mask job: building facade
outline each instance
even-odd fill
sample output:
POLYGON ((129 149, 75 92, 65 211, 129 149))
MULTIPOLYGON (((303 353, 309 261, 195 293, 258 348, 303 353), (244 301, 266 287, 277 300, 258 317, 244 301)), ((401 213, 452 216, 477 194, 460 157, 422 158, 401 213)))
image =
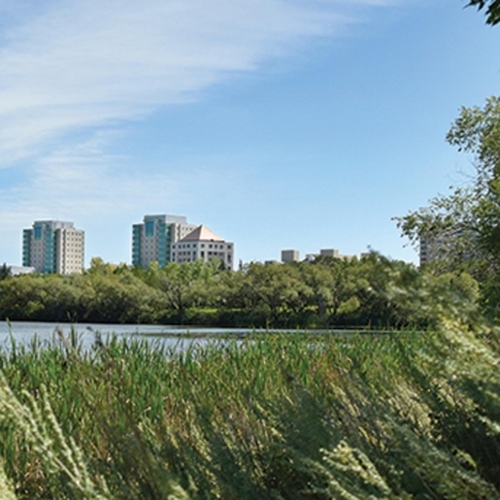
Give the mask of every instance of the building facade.
POLYGON ((171 255, 172 245, 193 231, 198 226, 187 223, 186 217, 172 215, 162 214, 160 215, 145 215, 142 223, 133 225, 132 238, 132 265, 147 268, 151 262, 157 262, 159 266, 163 267, 171 261, 171 255))
POLYGON ((33 267, 13 266, 8 266, 9 274, 11 276, 18 276, 26 274, 31 274, 36 272, 36 269, 33 267))
POLYGON ((338 249, 320 249, 320 256, 330 257, 335 258, 341 258, 341 256, 338 249))
POLYGON ((300 259, 300 254, 298 250, 291 249, 289 250, 282 250, 281 253, 281 263, 298 262, 300 259))
POLYGON ((171 256, 171 260, 178 263, 193 262, 199 260, 206 262, 218 258, 228 270, 233 268, 234 246, 233 242, 227 242, 218 236, 205 226, 200 225, 189 234, 172 245, 171 256))
POLYGON ((431 237, 424 235, 420 236, 419 247, 419 260, 420 266, 435 262, 447 256, 453 251, 461 254, 464 260, 470 259, 471 255, 467 247, 467 238, 472 236, 460 227, 456 227, 447 230, 437 236, 431 237), (463 248, 465 244, 466 248, 463 248))
POLYGON ((72 222, 50 220, 46 221, 35 221, 31 229, 23 230, 23 266, 33 268, 38 272, 44 274, 50 274, 54 273, 68 275, 82 272, 84 267, 84 230, 76 229, 72 222))
MULTIPOLYGON (((313 262, 320 257, 329 257, 337 259, 348 260, 352 260, 357 256, 350 255, 346 255, 340 254, 339 250, 331 248, 329 249, 320 249, 320 253, 308 253, 305 255, 304 262, 313 262)), ((281 262, 284 263, 299 261, 299 250, 281 250, 281 262)))

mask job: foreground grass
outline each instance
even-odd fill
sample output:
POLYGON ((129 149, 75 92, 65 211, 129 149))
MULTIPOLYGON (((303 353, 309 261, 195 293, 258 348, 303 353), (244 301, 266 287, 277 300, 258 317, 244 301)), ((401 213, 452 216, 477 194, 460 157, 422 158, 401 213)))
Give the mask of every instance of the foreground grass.
POLYGON ((177 352, 139 341, 110 339, 83 353, 76 339, 62 346, 16 348, 0 355, 0 498, 303 499, 409 498, 500 499, 500 404, 499 335, 492 329, 476 332, 450 320, 434 333, 400 333, 391 335, 342 337, 298 335, 263 336, 236 342, 214 343, 177 352))

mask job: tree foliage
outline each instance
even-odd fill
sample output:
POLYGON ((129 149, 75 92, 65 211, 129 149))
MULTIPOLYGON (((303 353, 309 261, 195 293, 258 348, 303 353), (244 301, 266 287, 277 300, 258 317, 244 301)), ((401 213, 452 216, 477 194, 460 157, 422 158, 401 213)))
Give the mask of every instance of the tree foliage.
POLYGON ((495 309, 499 303, 492 299, 500 285, 498 277, 500 269, 500 97, 492 97, 487 99, 483 107, 462 108, 458 117, 452 125, 446 137, 448 143, 470 156, 476 172, 467 185, 451 188, 451 194, 439 195, 431 200, 428 206, 396 219, 403 235, 409 238, 411 242, 417 244, 422 237, 435 242, 444 235, 439 262, 434 266, 442 272, 456 270, 469 272, 482 284, 482 299, 495 309))
POLYGON ((418 280, 418 273, 412 265, 401 262, 391 262, 374 253, 370 258, 348 260, 321 258, 312 263, 269 264, 251 263, 236 271, 225 270, 215 263, 172 263, 163 268, 154 263, 147 269, 107 264, 98 258, 93 259, 90 269, 82 275, 66 276, 37 274, 9 277, 0 282, 0 319, 45 321, 129 323, 198 324, 214 326, 295 328, 367 325, 400 326, 410 323, 426 323, 410 304, 401 307, 389 298, 388 293, 402 279, 407 281, 418 280))
POLYGON ((6 279, 10 274, 10 270, 6 263, 5 263, 1 266, 0 267, 0 280, 6 279))
POLYGON ((500 0, 469 0, 471 1, 467 4, 468 8, 470 6, 476 7, 480 11, 486 8, 486 20, 487 24, 494 25, 498 24, 500 21, 500 0))

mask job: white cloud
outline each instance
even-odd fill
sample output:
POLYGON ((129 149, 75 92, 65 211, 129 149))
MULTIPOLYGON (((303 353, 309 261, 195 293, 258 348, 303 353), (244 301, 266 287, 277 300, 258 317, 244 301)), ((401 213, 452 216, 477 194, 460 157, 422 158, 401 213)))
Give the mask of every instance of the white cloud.
MULTIPOLYGON (((181 102, 192 98, 194 92, 201 90, 232 73, 255 70, 263 60, 283 54, 299 45, 305 37, 333 34, 354 20, 347 15, 346 6, 387 4, 387 0, 348 0, 331 2, 308 0, 213 0, 209 3, 201 0, 85 0, 53 0, 45 3, 46 7, 27 14, 27 7, 34 2, 21 1, 15 23, 8 29, 4 27, 0 47, 0 144, 1 167, 18 158, 29 154, 49 140, 81 127, 105 126, 113 121, 137 118, 157 106, 181 102)), ((4 2, 5 8, 12 8, 11 2, 4 2)))
POLYGON ((136 217, 142 213, 137 207, 152 211, 164 211, 165 199, 173 206, 190 204, 192 195, 208 192, 217 194, 226 191, 230 184, 234 190, 239 182, 237 173, 225 167, 211 166, 209 170, 197 166, 165 164, 162 173, 146 172, 138 167, 131 168, 127 158, 105 153, 110 143, 120 132, 97 132, 90 140, 77 144, 70 144, 60 148, 32 164, 29 177, 20 185, 14 188, 0 186, 0 219, 4 228, 14 230, 35 220, 58 218, 92 223, 99 218, 110 218, 117 214, 121 217, 136 217))

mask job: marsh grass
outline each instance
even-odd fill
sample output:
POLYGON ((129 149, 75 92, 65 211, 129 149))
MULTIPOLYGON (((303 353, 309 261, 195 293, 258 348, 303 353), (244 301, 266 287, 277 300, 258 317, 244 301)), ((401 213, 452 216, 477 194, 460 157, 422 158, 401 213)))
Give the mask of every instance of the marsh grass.
POLYGON ((89 351, 82 350, 76 335, 47 345, 15 346, 0 354, 0 455, 3 466, 0 475, 1 498, 304 499, 409 498, 500 499, 500 387, 498 333, 494 328, 472 328, 457 320, 449 320, 433 332, 401 332, 388 335, 316 336, 304 334, 261 335, 176 349, 138 339, 101 338, 89 351))

